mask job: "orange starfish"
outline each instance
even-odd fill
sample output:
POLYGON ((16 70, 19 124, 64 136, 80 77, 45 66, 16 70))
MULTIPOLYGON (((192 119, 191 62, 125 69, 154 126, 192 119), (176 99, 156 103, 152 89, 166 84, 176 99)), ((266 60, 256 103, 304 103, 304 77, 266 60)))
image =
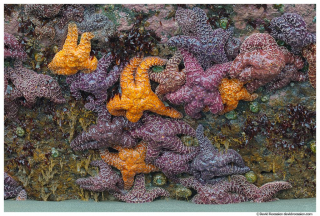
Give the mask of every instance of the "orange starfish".
POLYGON ((302 56, 307 59, 309 65, 309 69, 308 73, 309 79, 310 84, 314 87, 312 88, 316 88, 316 44, 311 44, 303 48, 302 52, 302 56))
POLYGON ((118 153, 111 153, 107 150, 100 150, 100 154, 102 159, 108 164, 115 167, 121 171, 124 184, 124 188, 127 190, 131 188, 134 182, 134 175, 141 173, 145 173, 145 174, 160 170, 156 166, 149 164, 145 164, 146 150, 146 143, 141 142, 134 148, 123 148, 119 146, 112 147, 120 152, 118 153))
POLYGON ((121 92, 121 96, 118 94, 114 96, 107 105, 107 109, 112 115, 119 116, 125 115, 129 121, 133 122, 137 122, 141 117, 143 115, 143 111, 148 110, 157 113, 161 115, 165 115, 169 116, 173 118, 182 118, 182 114, 174 109, 169 107, 166 107, 163 103, 158 97, 151 89, 148 71, 149 68, 156 65, 164 65, 167 60, 162 59, 158 57, 147 57, 143 59, 140 57, 135 57, 130 60, 130 62, 124 69, 121 74, 120 80, 121 92), (134 76, 135 70, 136 74, 134 76))
POLYGON ((219 87, 219 91, 224 105, 224 110, 219 114, 223 114, 229 112, 233 110, 237 107, 239 100, 251 101, 255 100, 258 96, 258 94, 251 94, 242 86, 247 82, 241 82, 240 80, 236 79, 232 79, 224 78, 221 83, 219 87))
POLYGON ((72 75, 76 73, 81 70, 85 73, 89 73, 96 70, 98 61, 96 57, 91 57, 90 55, 91 49, 91 45, 90 41, 94 36, 94 34, 90 32, 83 33, 81 37, 80 43, 81 44, 77 45, 78 37, 78 32, 77 27, 75 23, 70 23, 68 26, 68 34, 64 44, 63 49, 56 54, 52 61, 47 67, 56 74, 63 75, 72 75))

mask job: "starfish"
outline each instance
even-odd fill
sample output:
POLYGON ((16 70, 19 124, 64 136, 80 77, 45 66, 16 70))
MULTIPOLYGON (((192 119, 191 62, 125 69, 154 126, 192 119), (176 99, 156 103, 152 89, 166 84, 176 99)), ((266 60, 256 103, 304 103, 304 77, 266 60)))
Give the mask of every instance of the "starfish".
POLYGON ((156 198, 160 196, 161 196, 169 197, 169 192, 162 188, 158 187, 153 188, 150 190, 146 190, 145 185, 145 179, 144 174, 140 174, 136 176, 136 179, 133 188, 128 192, 124 194, 122 193, 112 193, 116 198, 122 201, 129 203, 140 203, 151 202, 156 198))
POLYGON ((16 58, 22 60, 26 59, 27 55, 25 51, 24 51, 22 47, 19 43, 17 39, 12 35, 8 33, 4 32, 4 57, 7 58, 7 57, 16 58))
POLYGON ((130 60, 130 63, 126 66, 121 74, 120 80, 121 92, 121 97, 119 94, 115 95, 113 99, 111 99, 107 105, 107 108, 111 114, 117 116, 121 116, 125 115, 129 121, 133 122, 137 122, 141 117, 143 115, 143 111, 148 110, 157 113, 161 115, 165 115, 169 116, 173 118, 182 118, 182 114, 174 109, 172 108, 166 107, 163 103, 151 89, 148 73, 148 69, 153 66, 158 65, 164 65, 167 61, 158 57, 147 57, 143 59, 140 57, 135 57, 130 60))
POLYGON ((251 94, 242 86, 246 83, 236 79, 232 79, 224 78, 221 83, 219 87, 219 91, 224 105, 224 110, 219 114, 223 114, 231 111, 235 109, 236 109, 237 106, 240 100, 251 101, 255 100, 258 96, 258 94, 251 94))
POLYGON ((223 153, 220 152, 213 146, 208 138, 204 136, 203 131, 204 129, 202 125, 199 125, 196 131, 196 136, 198 140, 200 148, 200 152, 192 162, 190 168, 191 171, 197 180, 198 179, 201 183, 214 183, 221 180, 223 176, 246 173, 251 170, 247 167, 246 167, 242 158, 239 153, 232 149, 228 149, 223 153))
POLYGON ((27 102, 23 105, 31 108, 36 101, 37 97, 43 97, 47 98, 56 103, 62 104, 66 102, 62 94, 61 89, 57 81, 48 75, 39 74, 33 71, 23 67, 21 61, 15 61, 14 68, 8 68, 7 71, 8 78, 11 80, 15 87, 16 91, 20 91, 20 95, 16 92, 17 97, 24 97, 27 102))
POLYGON ((128 129, 132 129, 140 125, 140 123, 132 123, 123 117, 114 117, 112 118, 110 114, 106 109, 105 105, 101 105, 95 107, 90 110, 98 112, 98 120, 96 125, 90 126, 88 130, 84 131, 75 138, 70 144, 71 148, 76 151, 83 151, 89 149, 104 149, 111 146, 116 145, 123 146, 121 147, 131 148, 137 145, 137 141, 130 135, 128 129))
POLYGON ((191 202, 198 204, 223 204, 238 203, 248 201, 248 200, 243 194, 239 193, 240 189, 238 185, 236 185, 234 181, 230 181, 225 180, 218 182, 214 184, 203 184, 194 177, 190 177, 188 178, 180 179, 180 183, 186 187, 193 188, 197 191, 197 194, 192 198, 191 202))
POLYGON ((20 186, 19 185, 10 175, 5 172, 4 173, 4 199, 13 198, 11 197, 16 197, 16 200, 20 201, 28 199, 27 198, 27 194, 25 190, 20 186))
POLYGON ((123 181, 121 177, 114 171, 112 169, 109 165, 105 163, 101 160, 97 161, 92 161, 90 164, 93 166, 99 167, 100 171, 98 175, 94 177, 84 178, 77 179, 76 182, 81 188, 92 191, 97 192, 102 192, 108 190, 106 191, 116 192, 120 193, 123 188, 123 181))
MULTIPOLYGON (((208 24, 208 20, 207 16, 203 10, 199 8, 195 7, 192 10, 179 8, 176 13, 176 19, 184 34, 170 38, 168 45, 172 47, 175 46, 179 48, 184 48, 191 52, 196 56, 202 67, 206 70, 212 66, 212 62, 219 63, 223 63, 229 61, 226 52, 225 47, 229 39, 232 40, 232 29, 226 31, 220 28, 215 30, 208 24)), ((227 53, 234 55, 237 51, 234 52, 229 49, 234 49, 238 50, 240 45, 239 42, 231 41, 227 47, 227 53), (234 43, 234 46, 230 45, 234 43)))
POLYGON ((212 185, 207 183, 205 184, 200 183, 196 178, 192 177, 180 179, 181 184, 186 187, 190 187, 195 189, 198 193, 193 197, 192 202, 199 204, 221 204, 238 203, 247 201, 252 200, 255 202, 262 202, 275 201, 274 196, 278 191, 288 189, 292 187, 290 183, 283 181, 278 181, 267 183, 263 185, 259 188, 253 184, 248 182, 244 176, 240 175, 234 175, 230 177, 230 180, 224 179, 224 180, 212 185))
POLYGON ((176 91, 172 93, 166 94, 165 98, 172 103, 177 105, 184 104, 184 107, 186 114, 193 118, 201 118, 201 112, 207 105, 211 113, 215 114, 223 110, 223 106, 221 98, 218 89, 219 84, 230 68, 231 62, 226 63, 222 64, 217 64, 208 69, 205 72, 195 57, 191 53, 184 49, 180 49, 182 55, 184 60, 186 75, 186 82, 181 88, 176 91))
POLYGON ((179 154, 172 152, 165 151, 161 156, 160 156, 155 160, 154 165, 160 168, 161 171, 170 179, 174 182, 179 182, 179 179, 175 176, 182 173, 189 173, 190 169, 189 168, 189 162, 195 158, 196 154, 198 154, 198 151, 193 151, 192 153, 186 154, 179 154))
POLYGON ((275 198, 274 197, 277 192, 281 190, 286 190, 292 188, 292 186, 289 182, 283 181, 276 181, 267 183, 259 187, 251 183, 246 180, 245 176, 241 175, 233 175, 235 176, 231 176, 231 181, 235 182, 235 183, 241 192, 248 200, 252 200, 255 202, 264 202, 275 201, 279 199, 275 198))
POLYGON ((309 81, 313 88, 316 88, 316 44, 312 44, 308 46, 304 48, 303 47, 302 53, 303 57, 307 59, 309 66, 308 75, 309 77, 309 81))
POLYGON ((236 78, 243 82, 251 81, 246 86, 247 90, 251 93, 255 91, 255 90, 271 81, 276 77, 277 77, 286 64, 284 54, 275 41, 272 36, 266 33, 257 33, 249 36, 242 44, 240 49, 240 53, 235 59, 232 64, 230 69, 229 74, 231 78, 236 78))
POLYGON ((78 32, 77 27, 75 23, 70 23, 68 26, 68 32, 66 40, 62 50, 57 53, 51 62, 48 67, 53 73, 61 75, 72 75, 76 73, 80 70, 85 73, 89 73, 96 70, 98 61, 96 57, 90 57, 91 45, 90 40, 95 36, 89 32, 84 33, 81 37, 80 43, 81 44, 77 45, 78 37, 78 32))
POLYGON ((303 18, 299 15, 295 13, 285 13, 280 17, 276 17, 271 20, 269 28, 271 29, 271 34, 275 39, 284 41, 287 44, 291 46, 291 49, 294 54, 298 54, 301 52, 302 48, 313 43, 316 43, 316 38, 315 34, 311 34, 307 29, 306 24, 303 18))
POLYGON ((168 118, 163 118, 160 116, 144 114, 143 120, 143 125, 134 129, 129 132, 133 138, 141 138, 148 143, 146 157, 146 162, 151 163, 155 160, 164 149, 170 150, 181 154, 185 153, 189 153, 195 150, 195 147, 189 147, 185 146, 177 135, 182 134, 194 137, 195 135, 195 130, 185 122, 181 120, 170 119, 168 118))
POLYGON ((121 171, 124 184, 124 188, 127 190, 131 188, 134 182, 134 175, 141 173, 148 173, 160 170, 152 164, 146 164, 145 160, 146 152, 146 145, 144 142, 140 142, 136 147, 130 149, 128 148, 123 148, 118 146, 111 147, 119 151, 119 153, 111 153, 107 150, 100 150, 100 154, 102 159, 107 163, 115 167, 121 171))
POLYGON ((163 95, 177 90, 185 83, 186 77, 185 79, 186 76, 184 71, 179 72, 179 68, 178 66, 182 59, 182 56, 178 50, 171 59, 167 62, 165 70, 161 72, 152 72, 152 70, 149 71, 149 76, 150 80, 152 80, 159 83, 159 84, 155 91, 156 95, 163 95))
MULTIPOLYGON (((96 100, 94 103, 98 105, 102 104, 107 98, 108 94, 107 89, 114 85, 118 80, 121 72, 124 66, 124 64, 114 66, 112 70, 108 73, 108 69, 113 59, 112 55, 105 55, 99 60, 97 68, 94 72, 88 74, 82 73, 78 73, 67 77, 66 81, 70 86, 70 92, 77 100, 81 99, 81 95, 80 90, 91 93, 95 96, 96 100)), ((84 106, 87 108, 94 105, 89 103, 84 106)))

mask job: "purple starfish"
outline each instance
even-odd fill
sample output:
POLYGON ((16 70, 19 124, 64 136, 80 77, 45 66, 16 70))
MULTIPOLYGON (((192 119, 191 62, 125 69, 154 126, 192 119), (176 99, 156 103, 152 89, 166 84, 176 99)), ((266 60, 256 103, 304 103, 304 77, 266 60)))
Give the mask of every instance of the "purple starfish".
POLYGON ((4 32, 4 56, 5 58, 9 57, 19 59, 24 60, 27 56, 26 52, 24 51, 22 47, 19 43, 17 39, 12 35, 8 33, 4 32))
POLYGON ((94 166, 101 168, 99 174, 93 177, 76 179, 76 182, 81 188, 92 191, 97 192, 102 192, 108 190, 108 191, 121 193, 121 191, 124 187, 124 184, 122 179, 116 172, 112 170, 111 166, 110 166, 102 160, 98 160, 100 161, 93 161, 90 163, 93 167, 94 166))
POLYGON ((70 145, 73 150, 79 151, 83 151, 87 149, 101 149, 109 147, 113 145, 119 145, 123 147, 130 148, 134 147, 138 142, 132 137, 127 129, 132 129, 140 125, 140 122, 136 123, 132 123, 123 117, 111 117, 104 104, 91 110, 98 112, 98 117, 97 124, 90 126, 88 130, 84 131, 73 140, 70 145))
POLYGON ((66 101, 63 96, 61 89, 57 81, 48 75, 39 74, 33 71, 23 67, 21 61, 15 61, 14 68, 7 68, 7 75, 14 85, 16 90, 21 92, 21 96, 25 97, 26 103, 23 105, 31 108, 36 101, 37 97, 44 97, 49 99, 55 103, 65 103, 66 101))
POLYGON ((186 78, 186 83, 178 90, 174 92, 165 95, 166 99, 172 103, 177 105, 184 104, 186 114, 193 118, 201 118, 201 112, 207 105, 212 113, 215 114, 223 110, 224 107, 222 101, 220 94, 218 90, 218 87, 222 80, 229 70, 232 62, 228 62, 223 64, 217 64, 208 69, 205 72, 195 57, 185 49, 180 49, 180 51, 183 56, 185 66, 186 78))
POLYGON ((308 31, 304 20, 299 14, 293 13, 286 13, 279 17, 273 18, 271 22, 270 21, 271 34, 275 39, 284 41, 286 44, 290 45, 293 53, 297 54, 301 52, 302 48, 308 45, 316 42, 316 36, 308 31))
POLYGON ((162 118, 164 117, 149 114, 145 113, 142 120, 143 125, 132 130, 130 132, 133 138, 141 138, 148 143, 146 156, 145 163, 151 163, 158 157, 161 152, 165 149, 179 153, 183 154, 185 153, 189 153, 195 150, 195 147, 189 147, 185 146, 177 135, 182 134, 194 137, 195 133, 194 129, 184 121, 168 118, 162 118))
POLYGON ((69 85, 70 83, 70 92, 77 100, 81 99, 81 95, 80 90, 91 93, 95 96, 96 100, 95 102, 91 102, 86 104, 85 106, 88 110, 89 106, 95 105, 93 103, 99 105, 106 101, 107 97, 107 89, 116 83, 119 78, 121 72, 123 68, 124 64, 119 65, 121 66, 115 66, 108 74, 108 69, 113 59, 112 55, 105 55, 99 60, 97 68, 94 72, 90 73, 78 73, 74 75, 68 76, 66 80, 69 85))
POLYGON ((13 198, 11 197, 16 197, 16 200, 22 201, 20 200, 26 200, 27 198, 27 194, 25 190, 20 186, 19 185, 10 175, 5 172, 4 173, 4 199, 13 198))
POLYGON ((239 50, 240 43, 232 41, 232 29, 226 31, 220 28, 215 30, 214 31, 207 21, 208 20, 207 16, 203 10, 199 8, 195 7, 192 10, 179 8, 176 13, 176 19, 184 34, 185 35, 181 35, 173 37, 168 41, 168 45, 172 47, 175 46, 186 49, 194 54, 204 69, 207 69, 212 66, 212 62, 219 63, 223 63, 228 61, 228 59, 225 48, 225 47, 229 39, 235 46, 228 45, 227 49, 227 53, 231 53, 232 56, 236 51, 234 52, 229 49, 239 50))
POLYGON ((157 187, 153 188, 150 190, 146 190, 145 185, 145 179, 144 174, 140 174, 136 176, 136 177, 134 185, 132 189, 126 193, 112 193, 116 198, 122 201, 129 203, 140 203, 151 202, 156 198, 160 196, 170 197, 169 196, 169 192, 162 188, 157 187))
POLYGON ((248 200, 243 194, 239 193, 240 189, 236 182, 234 181, 223 180, 212 185, 207 183, 203 184, 194 177, 190 177, 188 178, 180 179, 180 183, 186 187, 190 187, 195 189, 198 193, 190 200, 194 203, 199 204, 224 204, 237 203, 244 202, 248 200))
POLYGON ((225 179, 215 184, 201 184, 198 180, 193 177, 186 178, 184 179, 180 179, 181 184, 186 187, 190 187, 195 189, 199 193, 192 198, 192 202, 199 204, 221 204, 238 203, 247 201, 252 200, 255 202, 265 202, 277 200, 274 197, 278 191, 288 189, 292 187, 290 183, 283 181, 270 182, 265 184, 259 188, 253 184, 248 182, 244 176, 240 175, 234 175, 230 177, 230 180, 225 179))
POLYGON ((231 176, 231 181, 235 182, 235 183, 240 190, 239 190, 248 200, 252 200, 255 202, 264 202, 275 201, 279 199, 274 197, 276 196, 275 195, 278 191, 292 188, 292 186, 289 182, 281 181, 276 181, 267 183, 263 185, 259 188, 255 185, 247 181, 245 177, 242 175, 233 175, 235 176, 231 176))
POLYGON ((204 129, 202 125, 199 125, 196 131, 196 136, 198 140, 200 148, 200 152, 192 162, 190 166, 191 171, 197 180, 198 179, 201 183, 214 183, 221 180, 224 176, 236 174, 240 174, 248 172, 250 169, 246 167, 242 158, 235 150, 229 149, 223 152, 219 152, 211 143, 209 139, 205 137, 203 131, 204 129))
POLYGON ((172 152, 168 152, 166 151, 160 156, 155 160, 154 165, 159 168, 160 168, 163 173, 170 179, 175 182, 179 182, 179 179, 175 176, 182 173, 189 173, 189 162, 195 158, 195 157, 198 153, 198 151, 195 151, 191 153, 187 154, 179 154, 172 152))

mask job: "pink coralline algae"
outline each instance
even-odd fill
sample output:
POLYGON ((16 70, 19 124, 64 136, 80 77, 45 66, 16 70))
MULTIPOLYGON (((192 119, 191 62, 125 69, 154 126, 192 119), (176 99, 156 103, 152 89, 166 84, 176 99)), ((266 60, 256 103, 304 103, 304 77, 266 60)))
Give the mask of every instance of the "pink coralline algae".
POLYGON ((164 149, 172 151, 180 154, 189 153, 195 150, 195 147, 186 147, 177 135, 180 134, 186 135, 194 137, 195 135, 195 130, 189 125, 185 122, 181 120, 172 119, 154 115, 149 114, 145 113, 143 117, 142 122, 143 122, 142 126, 136 128, 130 131, 131 136, 134 138, 140 138, 148 143, 146 157, 145 161, 148 163, 152 163, 160 154, 164 149))
POLYGON ((16 200, 21 201, 26 200, 27 198, 27 194, 25 190, 20 186, 19 185, 10 175, 5 172, 4 173, 4 199, 10 199, 8 198, 16 197, 16 200))
POLYGON ((312 44, 303 48, 302 53, 303 56, 307 61, 309 65, 308 75, 309 77, 309 81, 313 88, 316 88, 316 44, 312 44))
POLYGON ((184 104, 184 107, 186 114, 193 118, 201 118, 201 112, 207 105, 212 113, 215 114, 223 110, 223 105, 221 97, 218 90, 218 87, 222 80, 229 70, 231 63, 232 62, 228 62, 223 64, 217 64, 208 69, 204 71, 201 66, 197 59, 191 53, 184 49, 179 49, 183 57, 185 66, 186 78, 186 82, 181 88, 174 92, 165 95, 166 99, 172 103, 177 105, 184 104))
POLYGON ((168 151, 165 152, 155 160, 154 165, 161 169, 161 170, 170 180, 175 182, 179 182, 179 180, 176 176, 182 173, 190 173, 189 163, 193 160, 198 153, 198 151, 197 150, 187 154, 180 154, 172 152, 168 152, 168 151))
POLYGON ((167 42, 170 47, 175 46, 179 48, 187 49, 195 55, 203 68, 207 69, 212 66, 212 62, 219 63, 224 63, 228 61, 227 53, 231 54, 230 58, 234 57, 237 52, 232 49, 239 50, 240 42, 233 38, 233 29, 226 30, 220 29, 213 30, 211 26, 207 22, 208 19, 204 11, 200 8, 194 7, 192 10, 179 8, 176 13, 176 19, 184 34, 170 38, 171 39, 167 42), (228 40, 231 40, 228 45, 226 47, 228 40))
POLYGON ((204 136, 203 131, 204 130, 202 125, 199 125, 196 132, 196 136, 198 140, 200 148, 200 152, 192 162, 190 168, 190 169, 195 178, 199 180, 202 183, 209 183, 213 184, 221 180, 224 176, 236 174, 243 174, 251 170, 247 167, 246 167, 242 158, 240 154, 233 149, 229 149, 221 152, 213 146, 208 138, 204 136))
POLYGON ((124 188, 124 184, 122 179, 116 172, 112 170, 111 166, 110 166, 102 160, 98 160, 100 161, 93 161, 90 163, 93 167, 94 166, 101 168, 99 174, 93 177, 85 178, 81 178, 76 180, 76 184, 78 184, 83 189, 95 192, 101 192, 105 191, 114 192, 120 193, 123 188, 124 188))
POLYGON ((32 107, 36 101, 37 97, 44 97, 50 99, 52 102, 60 104, 66 102, 65 98, 63 97, 61 89, 57 81, 52 77, 48 75, 39 74, 22 66, 22 61, 16 61, 13 68, 8 68, 7 70, 8 78, 11 80, 15 87, 15 89, 21 93, 20 97, 24 97, 26 102, 22 105, 29 107, 32 107))
POLYGON ((58 23, 59 28, 63 28, 65 26, 71 21, 77 22, 81 22, 83 21, 84 13, 84 8, 82 5, 70 4, 66 4, 65 6, 64 4, 62 11, 62 16, 58 23))
POLYGON ((8 33, 4 32, 4 57, 7 58, 9 57, 19 59, 24 60, 27 56, 26 52, 24 51, 22 47, 19 43, 17 39, 12 35, 8 33))
POLYGON ((151 69, 149 72, 149 79, 159 83, 158 87, 156 88, 155 93, 158 95, 163 95, 177 90, 185 83, 186 77, 184 70, 180 72, 178 66, 182 59, 182 56, 178 50, 171 59, 167 62, 165 70, 161 72, 153 72, 151 69))
POLYGON ((96 100, 93 102, 89 102, 84 106, 88 109, 89 107, 101 105, 102 103, 106 101, 108 95, 107 90, 117 82, 120 76, 120 74, 124 66, 124 64, 114 66, 110 72, 108 72, 108 69, 111 64, 113 59, 112 55, 105 55, 99 60, 97 68, 94 72, 90 73, 78 73, 67 77, 66 80, 69 85, 70 83, 70 89, 71 95, 75 97, 77 100, 81 99, 81 95, 80 91, 88 92, 94 95, 96 100))
POLYGON ((89 149, 102 149, 107 148, 113 145, 118 145, 123 147, 130 148, 134 147, 138 143, 130 134, 126 129, 132 129, 140 125, 140 122, 134 123, 129 122, 126 118, 122 117, 112 117, 104 105, 91 108, 92 111, 98 112, 98 117, 97 124, 90 126, 88 130, 84 131, 80 134, 70 143, 70 147, 74 150, 79 151, 83 151, 89 149))
POLYGON ((289 189, 292 187, 290 183, 283 181, 278 181, 267 183, 263 185, 259 188, 253 184, 248 182, 244 176, 240 175, 234 175, 230 177, 230 181, 226 179, 215 184, 202 184, 197 180, 193 177, 185 178, 180 180, 181 184, 186 187, 190 187, 195 189, 198 193, 192 198, 192 202, 199 204, 223 204, 238 203, 247 201, 262 202, 274 201, 277 200, 274 196, 278 191, 283 190, 289 189))
POLYGON ((270 24, 271 31, 271 35, 277 40, 281 40, 290 45, 293 53, 297 54, 301 52, 302 48, 306 46, 316 42, 316 36, 308 31, 304 20, 299 14, 293 13, 286 13, 279 17, 273 18, 270 24))
POLYGON ((251 93, 253 92, 261 86, 263 86, 277 77, 286 64, 284 54, 272 36, 266 33, 257 33, 249 36, 242 44, 240 48, 240 53, 235 59, 232 63, 229 73, 231 78, 236 78, 244 82, 250 81, 246 86, 247 90, 251 93))
POLYGON ((292 81, 297 81, 301 82, 302 81, 306 81, 308 77, 305 73, 298 71, 298 70, 303 68, 304 64, 303 60, 300 56, 294 55, 288 51, 285 47, 280 47, 283 52, 285 56, 285 58, 286 66, 285 66, 277 77, 269 83, 266 86, 267 89, 273 91, 271 90, 279 89, 287 85, 292 81))
POLYGON ((169 192, 162 188, 158 187, 153 188, 149 190, 146 190, 145 185, 145 179, 144 174, 140 174, 136 176, 135 182, 133 187, 130 191, 126 192, 118 193, 112 193, 116 198, 122 201, 129 203, 142 203, 151 202, 156 198, 161 196, 168 197, 169 197, 169 192))

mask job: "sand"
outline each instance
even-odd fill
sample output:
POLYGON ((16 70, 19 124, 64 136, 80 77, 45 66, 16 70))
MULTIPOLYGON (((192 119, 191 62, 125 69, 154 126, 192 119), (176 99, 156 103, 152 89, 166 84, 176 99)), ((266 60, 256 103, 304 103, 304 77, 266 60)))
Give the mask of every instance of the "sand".
POLYGON ((262 203, 245 202, 245 203, 222 205, 199 205, 188 202, 169 199, 165 200, 157 200, 151 203, 131 204, 115 201, 104 201, 98 202, 92 201, 70 200, 58 202, 54 201, 46 201, 48 202, 29 200, 25 201, 5 200, 4 203, 4 211, 7 212, 316 212, 316 198, 309 198, 307 199, 301 199, 281 200, 272 202, 262 203))

